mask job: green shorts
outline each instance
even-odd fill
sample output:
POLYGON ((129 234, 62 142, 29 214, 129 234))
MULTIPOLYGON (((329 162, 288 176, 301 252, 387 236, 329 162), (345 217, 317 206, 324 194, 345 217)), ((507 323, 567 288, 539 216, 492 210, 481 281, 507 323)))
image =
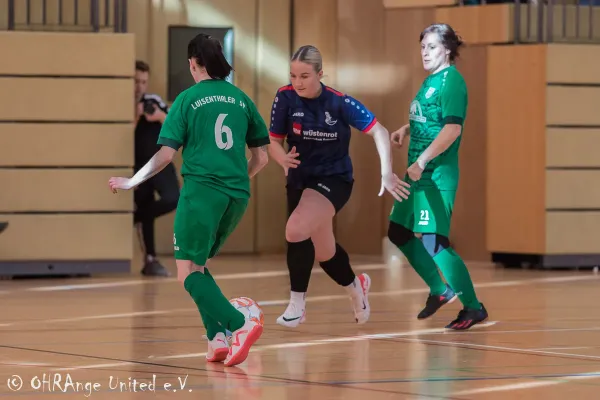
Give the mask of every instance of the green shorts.
POLYGON ((206 185, 192 181, 186 181, 182 188, 174 222, 174 235, 173 239, 175 259, 180 260, 190 260, 200 266, 204 266, 209 258, 213 258, 219 251, 229 236, 235 229, 245 213, 248 203, 248 199, 233 198, 218 190, 206 185))
POLYGON ((403 226, 416 233, 433 233, 448 237, 450 230, 451 220, 456 191, 441 191, 435 187, 428 187, 426 188, 418 189, 410 194, 408 199, 401 202, 395 201, 394 205, 390 214, 389 220, 395 223, 403 226))

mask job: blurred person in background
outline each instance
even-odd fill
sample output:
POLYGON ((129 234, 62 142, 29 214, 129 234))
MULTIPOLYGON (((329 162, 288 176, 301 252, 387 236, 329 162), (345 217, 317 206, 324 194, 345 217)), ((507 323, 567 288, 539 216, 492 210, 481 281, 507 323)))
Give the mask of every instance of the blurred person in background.
MULTIPOLYGON (((179 199, 180 189, 176 170, 173 163, 169 163, 163 170, 139 186, 134 193, 135 208, 134 220, 143 245, 144 257, 144 264, 141 273, 147 276, 169 276, 168 270, 156 259, 154 224, 157 218, 175 210, 179 199), (160 200, 156 200, 155 193, 159 194, 160 200)), ((157 143, 159 135, 169 109, 165 102, 156 94, 147 93, 150 70, 149 64, 138 60, 135 66, 135 97, 136 117, 135 140, 135 172, 139 171, 154 155, 161 148, 157 143)))

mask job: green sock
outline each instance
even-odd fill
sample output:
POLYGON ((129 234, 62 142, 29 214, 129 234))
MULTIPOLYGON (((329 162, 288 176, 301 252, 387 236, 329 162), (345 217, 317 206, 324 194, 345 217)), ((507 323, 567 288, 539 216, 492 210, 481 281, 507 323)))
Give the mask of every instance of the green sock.
POLYGON ((219 324, 220 329, 227 329, 232 332, 242 327, 245 323, 244 315, 233 307, 226 297, 222 293, 220 289, 212 277, 198 271, 193 272, 185 279, 184 286, 200 310, 201 313, 205 312, 211 319, 219 324))
POLYGON ((429 286, 431 295, 440 295, 444 293, 447 288, 440 275, 436 264, 431 256, 425 248, 421 240, 416 237, 412 237, 405 245, 399 247, 409 262, 415 270, 424 281, 429 286))
MULTIPOLYGON (((205 327, 207 331, 207 336, 209 340, 213 340, 216 334, 220 332, 226 334, 224 327, 220 326, 218 322, 208 315, 207 311, 202 309, 204 307, 198 307, 205 327)), ((206 267, 204 272, 205 276, 209 277, 212 281, 216 283, 206 267)))
POLYGON ((459 255, 451 248, 447 248, 437 254, 434 258, 439 267, 450 286, 454 290, 465 307, 475 309, 481 309, 481 305, 478 301, 470 275, 465 264, 459 255))
POLYGON ((219 325, 219 323, 210 316, 202 307, 198 307, 204 326, 207 332, 207 336, 209 340, 213 340, 217 333, 221 332, 225 334, 225 328, 219 325))

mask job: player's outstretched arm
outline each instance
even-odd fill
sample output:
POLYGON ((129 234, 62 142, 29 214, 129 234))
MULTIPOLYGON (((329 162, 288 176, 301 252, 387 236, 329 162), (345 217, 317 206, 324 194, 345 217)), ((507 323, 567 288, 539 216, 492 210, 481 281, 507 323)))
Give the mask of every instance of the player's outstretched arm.
POLYGON ((397 201, 402 201, 402 198, 407 199, 410 193, 408 189, 411 185, 399 179, 393 172, 392 166, 391 147, 390 136, 388 131, 381 123, 377 122, 370 130, 365 133, 373 137, 380 159, 381 165, 382 185, 379 194, 379 196, 383 195, 384 190, 388 190, 397 201))
POLYGON ((300 153, 296 153, 296 149, 294 146, 287 154, 283 146, 284 139, 276 138, 271 136, 270 139, 269 154, 284 170, 287 177, 289 168, 297 168, 301 161, 297 159, 300 153))
POLYGON ((251 179, 253 177, 268 164, 268 147, 266 144, 265 146, 255 147, 250 147, 251 157, 248 162, 248 174, 251 179))
POLYGON ((116 193, 118 189, 128 190, 136 187, 158 173, 170 163, 171 163, 177 151, 171 147, 163 146, 132 178, 118 177, 113 177, 109 179, 109 185, 111 190, 116 193))

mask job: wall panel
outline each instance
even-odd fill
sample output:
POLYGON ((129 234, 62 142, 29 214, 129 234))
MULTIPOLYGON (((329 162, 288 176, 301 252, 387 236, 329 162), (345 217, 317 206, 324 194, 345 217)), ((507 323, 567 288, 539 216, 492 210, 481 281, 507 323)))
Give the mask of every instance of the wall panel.
POLYGON ((600 204, 600 177, 600 170, 546 170, 546 209, 596 209, 600 204))
POLYGON ((75 166, 90 166, 99 167, 122 166, 132 166, 134 162, 134 142, 132 133, 135 127, 130 123, 119 124, 109 123, 102 124, 60 123, 53 124, 35 123, 3 123, 0 132, 0 161, 0 166, 39 166, 60 166, 64 167, 75 166), (27 147, 27 151, 21 150, 27 147))
MULTIPOLYGON (((289 60, 291 51, 290 44, 291 39, 290 26, 290 19, 283 17, 291 12, 291 0, 259 0, 257 76, 257 83, 258 91, 256 96, 257 106, 267 125, 270 124, 273 100, 279 87, 283 86, 289 82, 289 60)), ((286 250, 285 229, 287 217, 287 203, 285 195, 285 178, 283 169, 273 159, 255 179, 256 183, 254 192, 256 209, 255 232, 256 242, 254 250, 260 253, 280 253, 286 250)))
MULTIPOLYGON (((596 45, 550 44, 547 50, 547 86, 546 95, 547 107, 546 114, 548 154, 546 160, 546 219, 547 223, 546 242, 546 253, 567 256, 587 254, 591 255, 589 262, 591 266, 597 265, 600 252, 600 245, 595 234, 600 214, 600 191, 597 186, 600 176, 600 162, 597 155, 597 150, 600 139, 598 127, 600 120, 597 105, 600 101, 600 84, 595 65, 600 59, 600 46, 596 45)), ((569 257, 574 265, 580 266, 575 257, 569 257)))
MULTIPOLYGON (((381 22, 384 17, 384 6, 368 0, 338 0, 338 44, 336 81, 338 90, 351 95, 359 100, 377 116, 381 116, 383 112, 383 96, 386 84, 386 73, 393 70, 392 66, 386 64, 384 57, 384 26, 381 22)), ((381 183, 381 169, 378 155, 372 138, 354 130, 350 147, 350 151, 354 166, 355 181, 352 196, 337 218, 336 234, 338 242, 347 247, 349 253, 368 254, 381 254, 381 243, 383 200, 377 196, 381 183)))
POLYGON ((127 122, 133 119, 134 108, 128 97, 133 97, 133 79, 58 78, 0 77, 0 120, 7 121, 80 121, 127 122))
POLYGON ((600 129, 596 128, 564 128, 547 128, 546 153, 546 167, 600 167, 600 159, 597 154, 596 149, 600 148, 600 129))
POLYGON ((486 177, 487 195, 487 245, 490 252, 511 252, 543 254, 545 247, 545 131, 546 106, 544 102, 546 87, 546 50, 544 45, 534 45, 516 46, 493 46, 488 49, 487 80, 487 170, 486 177), (514 96, 519 98, 518 103, 513 100, 514 96), (535 153, 530 149, 539 149, 535 153), (529 104, 537 107, 523 106, 529 104))
POLYGON ((337 66, 338 24, 338 0, 303 0, 294 2, 293 51, 304 45, 312 45, 317 47, 321 53, 323 60, 323 67, 324 75, 322 80, 324 84, 334 87, 336 86, 337 66))
POLYGON ((547 46, 547 82, 552 83, 600 83, 600 76, 598 75, 596 66, 600 64, 600 52, 595 51, 586 44, 551 44, 547 46))
POLYGON ((440 7, 435 9, 435 22, 447 23, 453 27, 463 39, 469 44, 483 44, 506 43, 510 42, 513 37, 513 13, 514 5, 510 4, 495 4, 491 5, 460 7, 440 7))
POLYGON ((3 233, 0 244, 1 261, 52 261, 61 260, 65 261, 108 260, 130 260, 132 256, 132 243, 131 228, 133 224, 131 214, 78 214, 30 215, 0 214, 0 220, 9 222, 9 228, 3 233))
POLYGON ((463 258, 468 260, 489 261, 490 255, 486 247, 486 188, 486 153, 487 131, 487 86, 488 82, 487 69, 488 60, 487 53, 487 46, 475 45, 464 49, 457 63, 457 67, 462 74, 466 82, 469 96, 469 104, 461 144, 459 165, 461 175, 454 210, 450 238, 454 247, 463 258))
POLYGON ((423 8, 428 7, 434 8, 440 6, 453 6, 458 4, 458 0, 381 0, 386 10, 391 10, 401 8, 423 8))
POLYGON ((550 255, 555 254, 598 254, 599 249, 597 232, 600 221, 600 212, 596 211, 552 211, 546 213, 546 224, 547 228, 545 233, 546 245, 545 253, 550 255))
POLYGON ((0 191, 0 212, 133 212, 133 191, 127 191, 115 195, 108 189, 108 180, 113 176, 132 176, 132 169, 31 169, 0 169, 0 186, 11 189, 0 191))
POLYGON ((0 185, 9 189, 0 193, 0 220, 7 220, 10 225, 3 234, 0 246, 0 266, 9 268, 12 273, 21 269, 24 274, 52 273, 47 264, 58 263, 62 272, 83 273, 94 271, 127 272, 132 258, 132 229, 133 191, 113 195, 107 186, 110 176, 130 176, 133 157, 133 64, 134 56, 133 35, 123 34, 3 32, 0 36, 5 61, 0 68, 0 139, 4 143, 0 152, 0 185), (23 49, 37 49, 33 52, 23 53, 23 49))
POLYGON ((129 77, 133 74, 134 52, 134 34, 122 34, 118 35, 110 34, 25 32, 15 35, 10 32, 0 32, 0 49, 15 55, 10 57, 4 57, 0 65, 0 74, 13 75, 50 75, 57 76, 62 75, 75 76, 122 76, 129 77), (36 51, 22 51, 33 45, 36 51), (98 54, 112 55, 109 57, 98 57, 98 54))
POLYGON ((546 123, 549 125, 555 125, 596 126, 600 125, 600 114, 597 109, 597 104, 600 104, 600 87, 592 86, 583 86, 579 87, 555 85, 549 85, 546 90, 546 123))

